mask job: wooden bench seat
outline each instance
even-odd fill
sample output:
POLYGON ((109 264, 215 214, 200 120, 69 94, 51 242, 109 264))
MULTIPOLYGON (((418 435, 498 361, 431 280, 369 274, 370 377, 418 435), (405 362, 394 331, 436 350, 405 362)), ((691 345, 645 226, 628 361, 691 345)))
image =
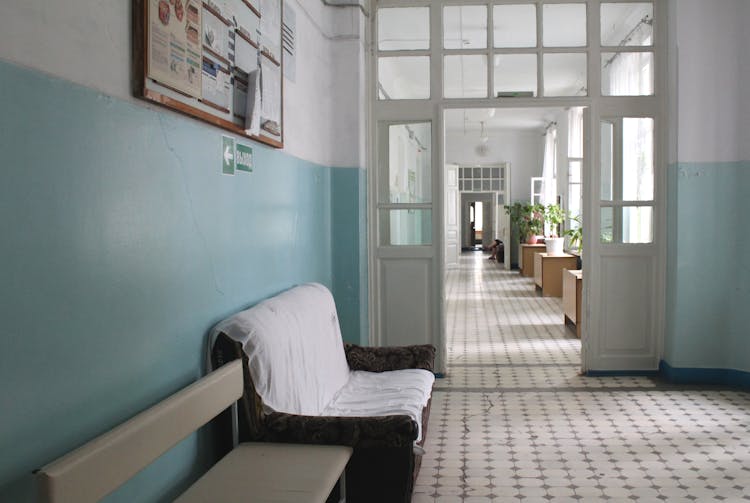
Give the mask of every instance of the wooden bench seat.
MULTIPOLYGON (((243 395, 243 377, 241 360, 236 360, 215 371, 109 431, 47 465, 37 472, 40 500, 44 503, 92 503, 101 500, 165 452, 236 402, 243 395)), ((268 502, 325 502, 351 455, 352 448, 344 446, 332 446, 246 443, 237 446, 179 498, 182 503, 205 502, 218 503, 247 501, 268 502)))
POLYGON ((185 492, 174 503, 243 503, 249 501, 264 503, 324 502, 344 470, 353 450, 349 447, 268 443, 244 443, 239 445, 223 458, 185 492))

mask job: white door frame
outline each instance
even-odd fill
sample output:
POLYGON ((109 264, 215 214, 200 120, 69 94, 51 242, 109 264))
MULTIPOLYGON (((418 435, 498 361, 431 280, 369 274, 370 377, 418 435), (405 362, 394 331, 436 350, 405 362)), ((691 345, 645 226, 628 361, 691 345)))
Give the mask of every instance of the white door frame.
MULTIPOLYGON (((444 140, 444 111, 449 108, 474 108, 587 107, 590 119, 586 125, 590 132, 585 151, 588 157, 583 166, 583 219, 588 230, 584 234, 584 248, 590 256, 586 260, 596 259, 597 247, 593 236, 598 233, 599 216, 595 214, 596 180, 592 168, 598 160, 597 136, 592 127, 598 127, 600 118, 609 115, 633 116, 643 110, 657 122, 656 132, 654 242, 656 252, 654 326, 658 348, 655 355, 661 355, 663 340, 666 245, 666 162, 667 116, 666 112, 667 68, 666 54, 667 10, 666 1, 654 0, 654 33, 655 95, 648 97, 602 97, 600 76, 601 50, 599 46, 599 0, 585 0, 588 10, 587 20, 588 96, 559 98, 549 97, 497 99, 486 98, 443 99, 443 76, 442 9, 443 5, 488 5, 488 27, 492 26, 492 5, 506 2, 498 0, 375 0, 372 23, 368 27, 372 49, 368 53, 368 100, 372 143, 368 149, 371 169, 368 169, 369 272, 370 342, 376 344, 382 341, 378 319, 380 291, 377 261, 377 154, 378 144, 377 124, 383 121, 398 121, 431 120, 433 125, 433 227, 432 231, 435 263, 435 291, 430 293, 434 303, 436 338, 438 349, 438 372, 444 372, 446 350, 444 297, 445 239, 443 226, 445 161, 444 140), (429 55, 430 60, 430 100, 379 100, 377 93, 377 65, 379 52, 375 35, 379 7, 430 7, 430 27, 431 49, 427 51, 401 51, 383 52, 383 56, 429 55)), ((598 369, 591 355, 596 349, 589 339, 590 317, 598 302, 591 294, 592 284, 591 273, 584 276, 584 323, 582 327, 582 370, 598 369)), ((491 39, 492 29, 487 29, 488 45, 487 51, 467 50, 451 50, 449 54, 493 54, 491 39)), ((488 89, 494 90, 494 71, 487 71, 488 89)), ((541 55, 540 15, 537 24, 538 51, 541 55)), ((538 67, 538 86, 543 87, 541 63, 538 67)), ((408 255, 409 249, 399 252, 408 255)))

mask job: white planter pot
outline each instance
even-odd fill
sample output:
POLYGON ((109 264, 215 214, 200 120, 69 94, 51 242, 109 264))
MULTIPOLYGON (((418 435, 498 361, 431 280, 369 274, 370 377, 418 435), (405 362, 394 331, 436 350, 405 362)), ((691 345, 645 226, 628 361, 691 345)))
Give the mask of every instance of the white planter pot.
POLYGON ((558 237, 556 238, 546 238, 545 241, 546 247, 546 251, 548 255, 562 255, 563 253, 564 237, 558 237))

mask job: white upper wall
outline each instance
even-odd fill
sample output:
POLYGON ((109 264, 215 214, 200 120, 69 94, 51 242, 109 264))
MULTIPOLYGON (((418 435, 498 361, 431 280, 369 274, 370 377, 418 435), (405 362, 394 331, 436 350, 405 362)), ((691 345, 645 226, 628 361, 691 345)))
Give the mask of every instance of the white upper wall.
MULTIPOLYGON (((360 46, 361 26, 359 8, 326 8, 320 0, 291 0, 287 3, 297 11, 297 62, 295 84, 285 79, 285 151, 297 157, 326 166, 360 166, 360 137, 364 116, 358 104, 361 82, 359 68, 365 51, 352 49, 360 46)), ((87 0, 3 0, 0 4, 0 59, 38 70, 143 106, 153 106, 131 96, 131 2, 122 0, 98 2, 87 0)))
POLYGON ((675 33, 670 37, 678 52, 671 48, 670 53, 679 57, 672 67, 677 74, 677 102, 673 104, 671 114, 673 128, 677 120, 677 162, 730 162, 748 158, 747 131, 740 128, 742 122, 747 120, 748 97, 747 84, 748 35, 742 33, 748 21, 748 0, 728 0, 716 1, 694 0, 673 0, 671 11, 675 16, 671 24, 675 33))
POLYGON ((741 37, 739 45, 740 49, 739 53, 740 59, 739 101, 741 106, 740 113, 740 120, 738 128, 740 132, 740 158, 744 161, 750 161, 750 141, 748 141, 750 129, 750 30, 747 29, 747 25, 750 24, 750 1, 746 1, 738 0, 741 6, 738 18, 742 29, 740 31, 741 37))
POLYGON ((0 58, 27 67, 33 68, 100 91, 106 94, 127 100, 131 99, 131 1, 92 2, 88 0, 51 1, 47 0, 3 0, 0 4, 0 58))
POLYGON ((296 69, 296 82, 285 81, 285 150, 295 156, 329 166, 364 167, 364 161, 360 159, 360 136, 364 134, 364 110, 361 106, 364 84, 360 68, 364 68, 364 25, 361 12, 358 8, 337 8, 327 7, 319 0, 293 0, 287 3, 297 12, 296 69))
POLYGON ((511 202, 522 201, 526 202, 530 200, 530 177, 535 176, 541 176, 542 166, 541 150, 543 145, 541 133, 535 132, 488 132, 489 155, 482 157, 476 154, 475 149, 479 142, 479 133, 471 131, 466 134, 462 132, 447 132, 445 149, 446 153, 446 163, 464 165, 488 165, 503 162, 510 162, 511 168, 511 202))

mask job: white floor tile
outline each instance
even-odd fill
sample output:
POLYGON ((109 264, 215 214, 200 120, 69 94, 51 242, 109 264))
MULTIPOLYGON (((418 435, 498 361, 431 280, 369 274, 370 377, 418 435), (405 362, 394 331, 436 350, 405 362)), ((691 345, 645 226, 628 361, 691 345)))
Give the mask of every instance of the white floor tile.
POLYGON ((447 377, 436 381, 425 457, 412 502, 536 501, 547 502, 644 501, 705 501, 750 501, 750 441, 746 432, 750 419, 750 394, 731 390, 696 390, 664 388, 647 377, 588 377, 579 375, 581 342, 562 324, 561 299, 538 297, 532 281, 483 258, 482 254, 462 255, 459 268, 448 271, 446 284, 448 352, 447 377))

